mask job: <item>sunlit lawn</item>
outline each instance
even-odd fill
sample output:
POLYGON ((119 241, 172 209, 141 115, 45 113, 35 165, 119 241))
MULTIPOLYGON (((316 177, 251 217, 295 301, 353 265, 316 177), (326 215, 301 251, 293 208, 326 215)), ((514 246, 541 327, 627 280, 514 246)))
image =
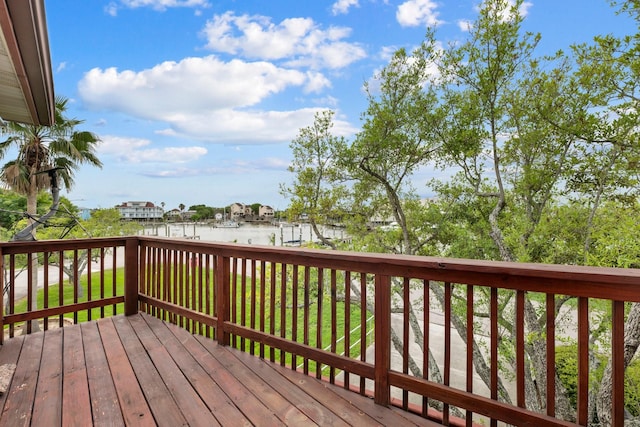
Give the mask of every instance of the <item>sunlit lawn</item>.
MULTIPOLYGON (((99 271, 91 274, 91 287, 88 287, 88 275, 83 275, 79 281, 84 293, 74 301, 74 288, 67 283, 62 286, 62 304, 59 303, 59 285, 48 286, 48 295, 47 308, 73 304, 101 298, 124 294, 124 268, 119 268, 114 273, 110 270, 104 272, 104 288, 101 290, 101 280, 99 271)), ((319 339, 317 334, 318 320, 317 301, 309 305, 306 326, 309 346, 329 349, 332 344, 332 322, 336 336, 335 350, 338 355, 348 353, 344 347, 346 322, 344 302, 336 302, 336 319, 332 319, 330 296, 324 296, 323 302, 321 335, 319 339)), ((268 285, 264 290, 265 298, 260 297, 261 284, 257 283, 256 301, 252 304, 249 294, 242 296, 242 289, 238 285, 236 295, 236 322, 250 327, 252 321, 252 310, 255 329, 268 332, 272 331, 271 318, 271 292, 268 285), (243 324, 240 315, 243 298, 247 305, 243 324), (260 326, 261 320, 261 304, 264 300, 264 325, 260 326)), ((296 308, 297 326, 296 337, 292 336, 293 316, 292 295, 287 294, 283 301, 274 300, 273 334, 280 337, 282 333, 280 303, 286 304, 285 317, 285 337, 304 343, 304 311, 302 307, 296 308)), ((79 311, 74 319, 74 312, 63 316, 78 323, 124 313, 123 303, 117 305, 111 306, 79 311)), ((360 307, 352 304, 350 312, 350 338, 351 348, 348 352, 351 357, 357 357, 360 353, 359 341, 363 334, 359 327, 361 315, 360 307)), ((16 302, 14 313, 22 313, 27 311, 27 297, 16 302)), ((268 347, 261 349, 260 344, 254 343, 254 354, 264 354, 268 359, 272 353, 268 347)), ((45 290, 39 289, 37 299, 37 308, 45 308, 45 290)), ((372 321, 368 320, 364 333, 367 344, 372 340, 372 321), (368 330, 370 336, 365 336, 368 330)), ((252 343, 248 340, 244 340, 245 351, 249 351, 252 343)), ((191 302, 198 306, 198 294, 191 302)), ((279 361, 279 351, 275 349, 274 356, 279 361)), ((291 363, 291 355, 287 355, 286 362, 291 363)), ((189 292, 188 285, 183 288, 184 293, 189 292)), ((310 370, 315 369, 314 364, 309 365, 310 370)), ((185 300, 192 298, 185 295, 185 300)), ((367 319, 371 314, 367 313, 367 319)))

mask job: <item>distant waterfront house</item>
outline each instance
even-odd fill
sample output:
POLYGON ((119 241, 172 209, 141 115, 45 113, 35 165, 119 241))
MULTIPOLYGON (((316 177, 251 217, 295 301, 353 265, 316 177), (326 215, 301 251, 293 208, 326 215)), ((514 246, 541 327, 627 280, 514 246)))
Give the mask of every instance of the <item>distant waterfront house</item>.
POLYGON ((260 218, 261 217, 265 219, 271 219, 275 216, 274 215, 275 212, 273 208, 267 205, 260 205, 259 210, 258 214, 260 218))
POLYGON ((246 215, 246 207, 244 204, 240 203, 234 203, 230 205, 230 218, 235 219, 243 217, 246 215))
POLYGON ((156 206, 151 202, 135 201, 129 201, 115 207, 119 210, 121 219, 140 221, 147 221, 162 220, 164 211, 162 207, 156 206))

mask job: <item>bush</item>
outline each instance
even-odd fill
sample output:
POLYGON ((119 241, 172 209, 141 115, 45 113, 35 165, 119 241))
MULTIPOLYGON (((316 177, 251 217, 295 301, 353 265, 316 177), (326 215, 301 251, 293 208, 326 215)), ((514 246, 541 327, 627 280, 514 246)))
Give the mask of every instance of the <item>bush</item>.
MULTIPOLYGON (((578 378, 577 355, 577 344, 556 347, 556 370, 559 378, 566 390, 566 393, 573 408, 577 407, 577 386, 578 378)), ((630 414, 635 417, 640 416, 640 359, 636 358, 628 367, 625 374, 625 407, 630 414)), ((602 378, 608 359, 605 355, 597 355, 600 363, 595 372, 591 372, 591 384, 599 384, 602 378)))

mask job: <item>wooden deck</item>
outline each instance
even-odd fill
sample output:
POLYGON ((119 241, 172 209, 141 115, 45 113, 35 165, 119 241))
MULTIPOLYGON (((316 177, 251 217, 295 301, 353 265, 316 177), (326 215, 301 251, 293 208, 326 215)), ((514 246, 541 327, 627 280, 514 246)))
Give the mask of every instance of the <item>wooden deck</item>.
POLYGON ((0 351, 0 364, 17 364, 8 392, 0 397, 0 426, 118 426, 123 425, 166 426, 321 425, 391 425, 395 426, 438 425, 396 409, 375 405, 372 400, 239 351, 218 345, 215 341, 191 335, 187 331, 144 314, 119 316, 6 340, 0 351))

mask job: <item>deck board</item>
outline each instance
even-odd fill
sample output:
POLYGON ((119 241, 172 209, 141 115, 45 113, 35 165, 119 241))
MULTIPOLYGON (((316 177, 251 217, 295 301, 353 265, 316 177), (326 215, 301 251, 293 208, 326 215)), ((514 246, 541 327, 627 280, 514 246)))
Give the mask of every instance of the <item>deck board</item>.
POLYGON ((129 426, 138 426, 143 427, 155 425, 154 419, 150 409, 145 400, 144 395, 138 382, 123 345, 119 339, 114 325, 110 319, 97 322, 98 327, 102 342, 105 343, 104 348, 110 372, 118 397, 119 405, 122 411, 123 419, 124 423, 129 426))
POLYGON ((118 401, 118 397, 112 376, 110 372, 108 363, 96 321, 94 322, 85 322, 80 325, 82 330, 83 342, 84 349, 87 368, 87 375, 89 391, 91 398, 91 406, 93 417, 93 422, 97 425, 103 425, 114 426, 123 421, 123 415, 118 401))
MULTIPOLYGON (((80 327, 63 329, 63 382, 62 405, 62 425, 67 426, 76 426, 80 427, 92 424, 91 404, 90 402, 86 363, 84 349, 82 342, 82 331, 80 327)), ((42 354, 46 357, 47 353, 42 354)))
MULTIPOLYGON (((33 424, 43 424, 48 421, 55 425, 62 423, 62 407, 61 402, 62 396, 60 392, 62 389, 62 358, 48 358, 45 362, 40 364, 40 370, 36 389, 38 398, 34 401, 33 416, 33 424)), ((63 337, 62 329, 50 330, 44 337, 43 354, 62 354, 63 337)))
POLYGON ((185 330, 144 314, 119 316, 10 339, 0 348, 0 364, 16 363, 17 367, 7 393, 0 397, 0 425, 50 426, 85 425, 177 426, 184 425, 222 426, 377 425, 411 426, 436 424, 375 405, 372 400, 278 365, 218 344, 207 338, 191 335, 185 330))

